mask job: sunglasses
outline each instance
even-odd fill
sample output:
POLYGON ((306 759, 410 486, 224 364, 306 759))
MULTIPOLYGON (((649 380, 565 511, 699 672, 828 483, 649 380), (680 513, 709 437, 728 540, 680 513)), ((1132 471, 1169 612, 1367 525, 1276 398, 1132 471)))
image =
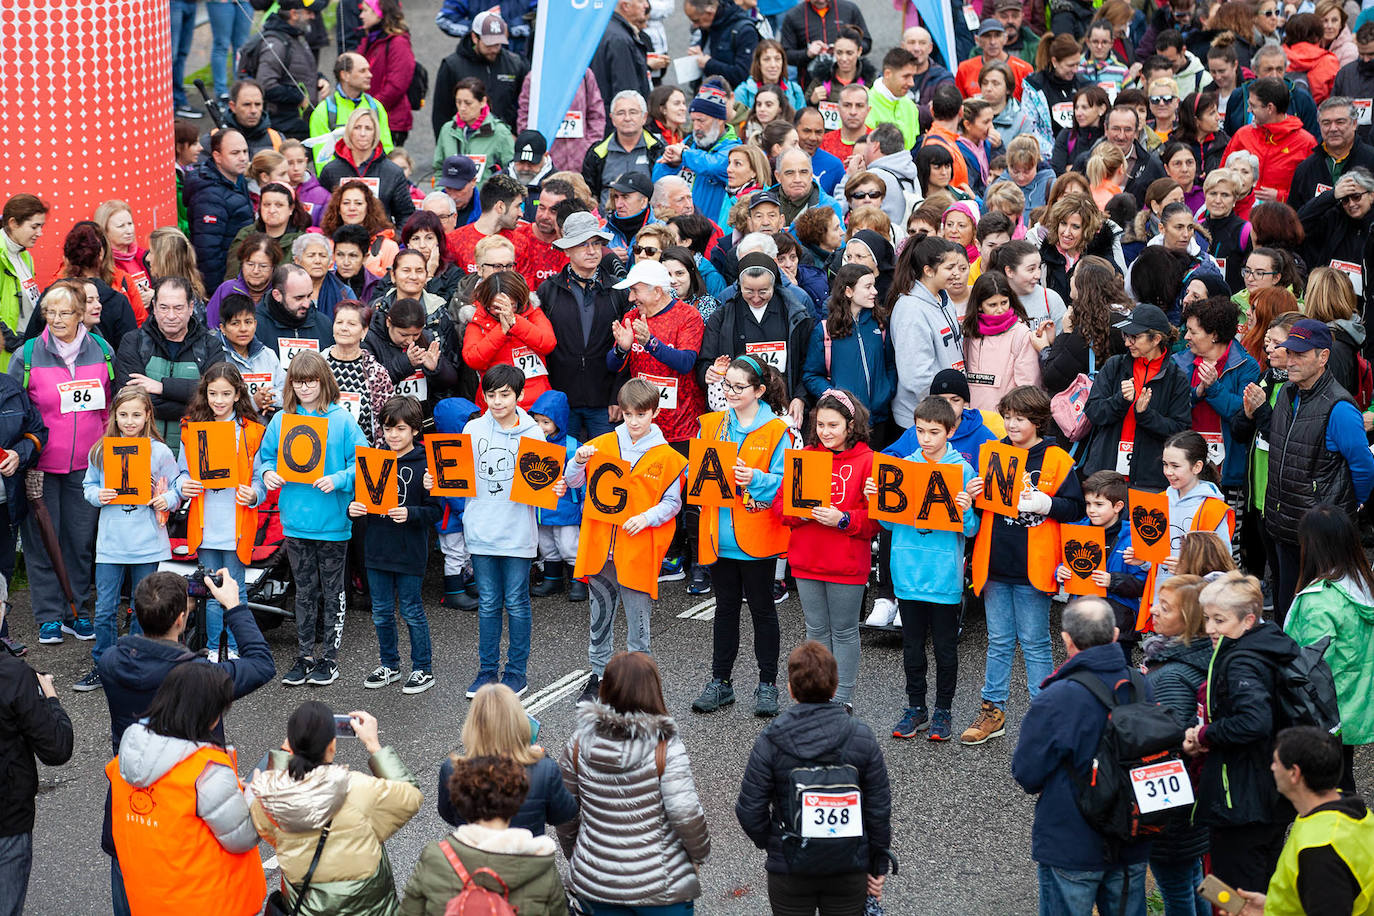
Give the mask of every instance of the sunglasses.
POLYGON ((1335 198, 1335 202, 1339 205, 1342 205, 1353 202, 1357 202, 1364 198, 1368 192, 1366 191, 1361 191, 1339 198, 1335 198))
POLYGON ((661 249, 657 247, 647 246, 634 246, 631 251, 636 255, 657 255, 660 253, 661 249))
POLYGON ((1149 101, 1151 105, 1161 105, 1173 103, 1176 99, 1176 96, 1172 95, 1159 95, 1157 96, 1150 96, 1149 101))
POLYGON ((886 195, 881 191, 860 191, 849 194, 850 200, 858 200, 871 199, 876 200, 881 199, 886 195))
POLYGON ((1259 11, 1258 15, 1265 17, 1277 17, 1277 9, 1270 9, 1268 10, 1263 10, 1259 11))

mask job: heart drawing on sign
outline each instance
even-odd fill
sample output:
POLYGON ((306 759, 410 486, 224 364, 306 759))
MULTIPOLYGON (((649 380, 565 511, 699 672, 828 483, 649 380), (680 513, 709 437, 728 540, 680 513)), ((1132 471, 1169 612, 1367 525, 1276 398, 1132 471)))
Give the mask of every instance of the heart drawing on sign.
POLYGON ((1065 542, 1064 548, 1065 562, 1075 575, 1085 579, 1089 578, 1095 569, 1102 563, 1102 548, 1095 542, 1084 543, 1072 538, 1065 542))
POLYGON ((1135 506, 1132 511, 1132 522, 1140 536, 1150 547, 1156 544, 1166 533, 1168 522, 1166 515, 1157 509, 1147 509, 1142 506, 1135 506))
POLYGON ((559 476, 561 468, 557 460, 548 456, 541 456, 531 452, 527 452, 519 459, 519 471, 526 482, 533 490, 541 490, 555 483, 559 476))

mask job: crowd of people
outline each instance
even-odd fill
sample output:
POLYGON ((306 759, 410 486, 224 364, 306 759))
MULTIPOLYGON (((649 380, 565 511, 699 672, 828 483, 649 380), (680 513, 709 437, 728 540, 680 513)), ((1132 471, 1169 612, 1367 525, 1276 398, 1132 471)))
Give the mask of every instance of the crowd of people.
MULTIPOLYGON (((89 640, 93 664, 72 689, 105 692, 114 724, 105 838, 116 912, 159 911, 190 890, 163 856, 220 885, 223 913, 255 912, 265 891, 254 850, 259 836, 278 849, 285 902, 308 912, 440 912, 483 868, 502 875, 522 913, 566 911, 545 826, 553 823, 570 866, 567 890, 590 912, 690 913, 711 841, 650 651, 653 604, 665 587, 714 598, 710 675, 690 709, 705 716, 734 704, 743 606, 753 626, 752 713, 768 720, 744 776, 736 813, 747 836, 766 851, 773 912, 856 913, 882 890, 892 845, 884 754, 858 715, 891 716, 891 737, 979 745, 1005 735, 1019 643, 1030 697, 1012 773, 1038 800, 1033 846, 1043 913, 1144 912, 1147 867, 1170 915, 1201 912, 1204 870, 1261 909, 1362 913, 1374 888, 1374 822, 1355 794, 1353 748, 1374 741, 1374 575, 1361 543, 1374 476, 1374 347, 1362 318, 1374 225, 1373 14, 1340 2, 991 0, 954 11, 955 61, 917 24, 883 49, 852 0, 683 0, 699 82, 668 84, 667 3, 620 0, 555 137, 528 126, 530 3, 445 4, 436 24, 460 43, 435 69, 433 191, 411 183, 417 61, 399 0, 344 2, 332 79, 319 72, 319 0, 279 0, 253 44, 217 33, 214 128, 177 95, 178 226, 140 226, 127 202, 101 201, 88 219, 52 227, 47 202, 15 188, 1 214, 0 572, 11 579, 20 536, 39 646, 89 640), (419 810, 421 792, 370 716, 306 702, 290 717, 282 759, 267 760, 244 792, 223 749, 228 704, 279 674, 241 594, 267 519, 278 519, 294 585, 296 645, 280 683, 323 688, 342 677, 412 695, 470 674, 471 735, 440 777, 439 810, 458 829, 426 850, 398 905, 383 841, 419 810), (1079 793, 1112 705, 1156 701, 1170 715, 1192 815, 1118 842, 1084 814, 1079 793), (535 750, 517 699, 528 690, 532 595, 589 603, 588 670, 576 732, 554 766, 535 750), (435 663, 422 590, 434 543, 442 560, 443 607, 477 613, 479 640, 466 672, 435 663), (863 625, 901 631, 906 706, 876 709, 857 691, 863 625), (156 572, 174 554, 168 519, 184 519, 186 548, 224 580, 210 586, 199 654, 184 646, 185 581, 156 572), (951 525, 877 509, 893 459, 944 482, 951 525), (1338 728, 1292 716, 1284 673, 1308 652, 1325 652, 1338 728), (552 509, 513 498, 521 437, 545 439, 561 457, 552 509), (976 717, 955 723, 959 636, 981 604, 988 645, 976 717), (437 495, 425 435, 466 434, 475 481, 468 496, 437 495), (374 671, 341 672, 338 661, 351 590, 368 601, 379 647, 374 671), (394 458, 399 499, 380 514, 355 497, 359 448, 394 458), (799 449, 824 454, 830 498, 801 513, 782 510, 801 495, 799 449), (206 486, 204 427, 219 424, 232 448, 235 486, 206 486), (160 831, 138 809, 153 784, 179 794, 185 816, 160 831), (630 512, 614 522, 591 493, 604 467, 623 475, 630 512), (323 454, 310 479, 294 476, 288 430, 306 424, 323 454), (787 659, 776 607, 796 592, 809 640, 787 659), (371 755, 372 779, 332 764, 336 734, 354 734, 371 755), (1054 667, 1052 603, 1073 585, 1094 592, 1062 612, 1067 664, 1054 667), (30 251, 53 229, 63 233, 59 271, 38 278, 30 251), (702 500, 700 453, 718 456, 722 499, 702 500), (799 775, 856 790, 807 803, 799 775), (147 464, 118 465, 127 440, 147 441, 147 464), (614 653, 616 609, 628 620, 628 653, 614 653), (1068 534, 1072 525, 1096 528, 1091 551, 1068 534), (123 594, 136 611, 121 637, 123 594)), ((70 725, 42 676, 15 727, 44 763, 70 755, 70 725)), ((14 820, 1 887, 27 873, 32 817, 14 820)), ((23 647, 0 621, 6 678, 23 681, 23 647)), ((13 793, 32 812, 30 783, 13 793)))

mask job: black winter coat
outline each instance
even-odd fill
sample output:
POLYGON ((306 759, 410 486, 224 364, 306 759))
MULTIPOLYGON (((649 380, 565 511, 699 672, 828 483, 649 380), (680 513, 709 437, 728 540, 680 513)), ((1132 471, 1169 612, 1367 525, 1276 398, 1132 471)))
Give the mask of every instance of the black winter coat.
MULTIPOLYGON (((719 307, 707 320, 696 367, 697 380, 706 387, 705 373, 718 356, 726 355, 732 358, 745 354, 745 343, 758 343, 777 339, 771 335, 760 336, 747 306, 739 295, 720 303, 719 307)), ((789 397, 806 398, 802 378, 815 320, 807 307, 788 301, 778 285, 765 313, 766 323, 775 309, 781 309, 786 329, 786 365, 783 373, 789 397)))
POLYGON ((36 673, 29 665, 7 652, 0 652, 0 773, 6 774, 0 781, 0 838, 33 832, 35 816, 35 799, 39 788, 35 757, 49 767, 64 764, 71 758, 74 744, 73 726, 59 699, 42 697, 36 673))
POLYGON ((198 264, 206 289, 215 289, 223 281, 230 243, 240 230, 254 221, 255 214, 246 179, 241 176, 232 181, 224 176, 212 161, 203 163, 186 175, 185 194, 190 240, 196 252, 198 264))
POLYGON ((1070 332, 1058 335, 1042 356, 1041 366, 1043 387, 1050 396, 1066 390, 1078 374, 1090 374, 1090 368, 1094 370, 1101 369, 1109 358, 1126 352, 1120 332, 1114 329, 1109 330, 1109 352, 1104 359, 1094 361, 1094 366, 1090 367, 1090 355, 1088 343, 1081 333, 1076 329, 1070 332))
POLYGON ((864 836, 854 862, 836 866, 835 875, 863 871, 869 874, 885 874, 889 868, 886 851, 891 843, 891 800, 889 780, 881 750, 870 728, 836 703, 802 703, 788 708, 763 730, 755 742, 744 773, 734 812, 742 828, 757 847, 767 851, 766 871, 785 875, 791 871, 784 857, 778 825, 785 798, 791 790, 790 770, 797 767, 834 760, 857 768, 864 836))
MULTIPOLYGON (((411 363, 406 351, 392 342, 383 316, 381 323, 374 320, 362 344, 387 371, 394 384, 412 375, 418 370, 411 363)), ((458 374, 450 358, 445 352, 441 343, 439 358, 434 371, 424 370, 429 392, 425 407, 429 406, 458 384, 458 374)), ((423 349, 428 348, 435 338, 429 330, 422 330, 416 345, 423 349)))
MULTIPOLYGON (((1328 158, 1323 145, 1319 143, 1312 153, 1298 165, 1295 170, 1289 192, 1289 201, 1300 206, 1314 199, 1317 195, 1317 184, 1323 184, 1334 188, 1336 181, 1332 179, 1328 158)), ((1341 175, 1348 174, 1354 167, 1374 168, 1374 147, 1358 139, 1342 164, 1341 175)))
MULTIPOLYGON (((1141 142, 1135 141, 1135 164, 1128 176, 1125 191, 1132 194, 1136 199, 1138 207, 1144 207, 1145 194, 1148 187, 1154 180, 1166 176, 1165 169, 1158 155, 1145 149, 1141 142)), ((1076 154, 1073 164, 1073 170, 1086 174, 1086 164, 1091 154, 1091 147, 1085 150, 1081 150, 1076 154)))
MULTIPOLYGON (((1160 649, 1152 658, 1147 655, 1144 665, 1147 681, 1157 703, 1169 709, 1181 727, 1186 729, 1197 723, 1198 690, 1207 680, 1207 670, 1213 651, 1210 641, 1206 636, 1197 636, 1186 645, 1179 641, 1160 649)), ((1206 852, 1208 845, 1208 832, 1205 827, 1182 823, 1172 826, 1151 844, 1151 860, 1158 862, 1171 862, 1192 858, 1206 852)), ((1151 640, 1165 640, 1155 635, 1146 640, 1147 647, 1151 640)))
POLYGON ((443 126, 456 116, 455 85, 462 78, 473 77, 481 79, 486 89, 491 113, 512 128, 517 122, 519 94, 530 65, 526 59, 503 48, 494 60, 489 62, 476 51, 473 45, 474 36, 468 35, 461 40, 455 52, 444 59, 435 78, 432 121, 436 138, 443 126))
POLYGON ((352 153, 339 142, 337 153, 319 173, 320 183, 331 192, 341 183, 350 178, 376 178, 379 182, 377 196, 392 222, 398 227, 402 226, 416 210, 410 191, 410 184, 401 168, 387 158, 380 143, 370 158, 359 166, 352 161, 352 153))
POLYGON ((162 392, 151 396, 159 431, 174 453, 179 439, 180 423, 199 385, 200 376, 212 365, 227 359, 220 336, 209 332, 195 316, 189 319, 188 328, 175 357, 171 355, 168 341, 158 326, 156 316, 150 314, 142 327, 127 333, 119 346, 115 361, 115 391, 122 389, 135 372, 162 382, 162 392), (193 369, 185 369, 174 375, 175 367, 193 365, 193 369))
MULTIPOLYGON (((7 477, 2 477, 9 524, 12 528, 20 522, 26 511, 25 471, 36 464, 39 453, 48 441, 48 431, 40 413, 19 380, 6 373, 0 383, 0 447, 18 454, 19 462, 16 472, 7 477)), ((13 358, 22 359, 22 354, 16 353, 13 358)), ((13 564, 13 550, 8 561, 13 564)))
POLYGON ((746 81, 749 77, 754 50, 759 40, 759 35, 747 13, 732 0, 720 0, 711 26, 698 43, 711 57, 703 69, 704 76, 718 75, 724 77, 731 86, 736 86, 746 81))
MULTIPOLYGON (((1070 287, 1071 270, 1067 269, 1067 259, 1058 249, 1054 241, 1047 236, 1040 249, 1043 266, 1043 282, 1046 287, 1057 292, 1065 303, 1071 302, 1070 287)), ((1096 255, 1105 259, 1109 264, 1116 265, 1116 261, 1113 255, 1115 236, 1112 226, 1104 223, 1083 252, 1083 256, 1096 255)))
POLYGON ((1335 200, 1334 189, 1323 192, 1303 205, 1298 213, 1306 235, 1300 252, 1309 268, 1328 265, 1331 260, 1341 260, 1362 266, 1374 221, 1374 208, 1359 221, 1349 217, 1335 200))
POLYGON ((798 3, 784 14, 779 37, 784 49, 788 63, 796 67, 800 73, 805 71, 810 61, 807 51, 810 41, 819 40, 828 45, 833 44, 839 34, 842 25, 851 25, 856 27, 864 34, 861 58, 872 50, 872 37, 859 6, 850 0, 835 0, 821 13, 810 3, 798 3))
MULTIPOLYGON (((1145 384, 1152 392, 1150 403, 1143 412, 1136 412, 1136 425, 1129 475, 1132 486, 1143 489, 1163 489, 1168 485, 1162 471, 1162 453, 1165 441, 1171 436, 1192 427, 1190 381, 1174 360, 1165 356, 1161 370, 1145 384)), ((1128 410, 1134 410, 1134 403, 1126 400, 1121 392, 1121 383, 1132 378, 1134 359, 1128 353, 1111 357, 1098 371, 1085 409, 1086 415, 1092 424, 1084 452, 1078 463, 1080 473, 1085 477, 1099 470, 1116 470, 1119 444, 1122 438, 1122 425, 1128 410)))
POLYGON ((287 136, 303 140, 309 136, 307 116, 302 114, 301 103, 308 102, 312 107, 318 100, 318 62, 304 32, 286 22, 279 11, 266 19, 262 26, 263 47, 259 55, 256 80, 262 87, 266 108, 278 130, 287 136))
POLYGON ((1055 143, 1049 164, 1056 174, 1062 174, 1077 158, 1082 152, 1091 148, 1103 138, 1104 132, 1101 127, 1078 128, 1076 122, 1069 128, 1058 132, 1055 138, 1055 143), (1071 139, 1073 143, 1073 148, 1068 147, 1071 139))
POLYGON ((649 38, 632 26, 618 12, 613 14, 604 32, 590 66, 606 109, 606 115, 609 123, 611 104, 616 93, 625 90, 636 90, 647 99, 651 89, 647 66, 647 55, 650 49, 649 38))
POLYGON ((611 324, 622 319, 630 306, 626 293, 612 287, 613 280, 604 266, 599 268, 587 291, 594 303, 590 337, 584 342, 578 299, 572 290, 571 265, 539 284, 538 295, 542 309, 552 325, 557 343, 545 359, 551 387, 568 395, 569 407, 607 407, 613 403, 618 389, 616 374, 606 367, 606 355, 614 345, 611 324))
POLYGON ((254 337, 266 347, 281 355, 279 340, 283 338, 317 340, 321 351, 333 344, 332 320, 313 306, 308 309, 305 316, 298 320, 285 311, 284 306, 269 292, 256 310, 257 328, 254 337))
MULTIPOLYGON (((257 124, 252 129, 241 126, 230 109, 225 106, 222 110, 223 125, 221 129, 233 129, 243 134, 248 145, 250 158, 258 152, 264 149, 278 150, 283 140, 281 133, 273 128, 269 113, 265 110, 257 124)), ((209 161, 212 131, 208 131, 201 136, 202 162, 209 161)))

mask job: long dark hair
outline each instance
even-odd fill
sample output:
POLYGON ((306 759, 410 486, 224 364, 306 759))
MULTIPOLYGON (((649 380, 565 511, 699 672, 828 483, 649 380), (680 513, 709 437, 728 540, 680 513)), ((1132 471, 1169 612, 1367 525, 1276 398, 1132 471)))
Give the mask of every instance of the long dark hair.
MULTIPOLYGON (((1201 113, 1218 108, 1218 94, 1213 89, 1201 92, 1195 92, 1183 99, 1178 111, 1178 123, 1170 136, 1170 141, 1182 141, 1194 147, 1195 156, 1201 154, 1200 146, 1203 138, 1198 119, 1201 113)), ((1204 164, 1200 157, 1196 167, 1199 178, 1204 172, 1204 164)))
POLYGON ((826 326, 831 338, 836 339, 847 337, 853 332, 854 322, 850 312, 851 300, 845 291, 854 287, 864 276, 873 275, 873 271, 865 265, 855 264, 845 264, 837 270, 831 283, 831 291, 827 304, 826 326))
POLYGON ((994 270, 981 274, 972 286, 961 328, 962 333, 969 338, 977 339, 983 337, 979 325, 980 306, 984 301, 999 295, 1007 297, 1012 310, 1024 324, 1029 322, 1029 317, 1019 298, 1012 289, 1009 281, 1004 272, 994 270))
POLYGON ((219 362, 210 366, 201 377, 184 416, 183 424, 191 422, 208 422, 216 420, 208 403, 207 394, 208 384, 218 380, 226 381, 235 389, 236 397, 234 406, 235 414, 238 420, 262 423, 254 402, 238 368, 228 362, 219 362))
POLYGON ((1359 530, 1345 511, 1328 503, 1322 503, 1308 510, 1299 522, 1298 539, 1301 546, 1299 575, 1297 589, 1300 591, 1318 580, 1336 581, 1347 578, 1355 580, 1368 593, 1374 596, 1374 573, 1362 547, 1359 530))
POLYGON ((522 276, 514 271, 503 270, 495 273, 479 281, 473 292, 473 302, 487 309, 498 294, 504 293, 513 301, 515 314, 522 314, 530 308, 530 296, 529 289, 522 276))
POLYGON ((693 253, 689 248, 678 246, 668 246, 663 251, 661 257, 664 261, 671 260, 683 266, 689 275, 689 285, 685 299, 694 300, 706 293, 705 283, 696 265, 693 253))
POLYGON ((764 387, 765 391, 761 398, 777 414, 783 413, 787 405, 787 388, 785 379, 778 370, 762 360, 751 356, 733 358, 728 368, 737 369, 745 374, 746 380, 752 388, 764 387))
POLYGON ((936 236, 931 236, 924 232, 909 237, 898 257, 885 307, 888 314, 892 312, 898 299, 910 292, 923 277, 926 269, 935 267, 949 254, 967 255, 964 246, 936 236))
POLYGON ((1077 295, 1073 302, 1073 326, 1091 349, 1099 365, 1110 356, 1110 329, 1115 318, 1113 306, 1128 312, 1134 307, 1122 278, 1108 261, 1096 255, 1084 256, 1075 269, 1074 278, 1077 295))
POLYGON ((333 709, 320 701, 307 701, 296 708, 289 719, 287 726, 287 739, 292 752, 288 762, 287 770, 292 779, 299 780, 312 770, 325 763, 324 757, 335 738, 335 725, 333 709))
POLYGON ((159 735, 201 743, 216 744, 215 728, 229 708, 234 698, 233 682, 227 672, 218 665, 202 664, 182 664, 174 666, 161 683, 147 711, 148 729, 159 735))

